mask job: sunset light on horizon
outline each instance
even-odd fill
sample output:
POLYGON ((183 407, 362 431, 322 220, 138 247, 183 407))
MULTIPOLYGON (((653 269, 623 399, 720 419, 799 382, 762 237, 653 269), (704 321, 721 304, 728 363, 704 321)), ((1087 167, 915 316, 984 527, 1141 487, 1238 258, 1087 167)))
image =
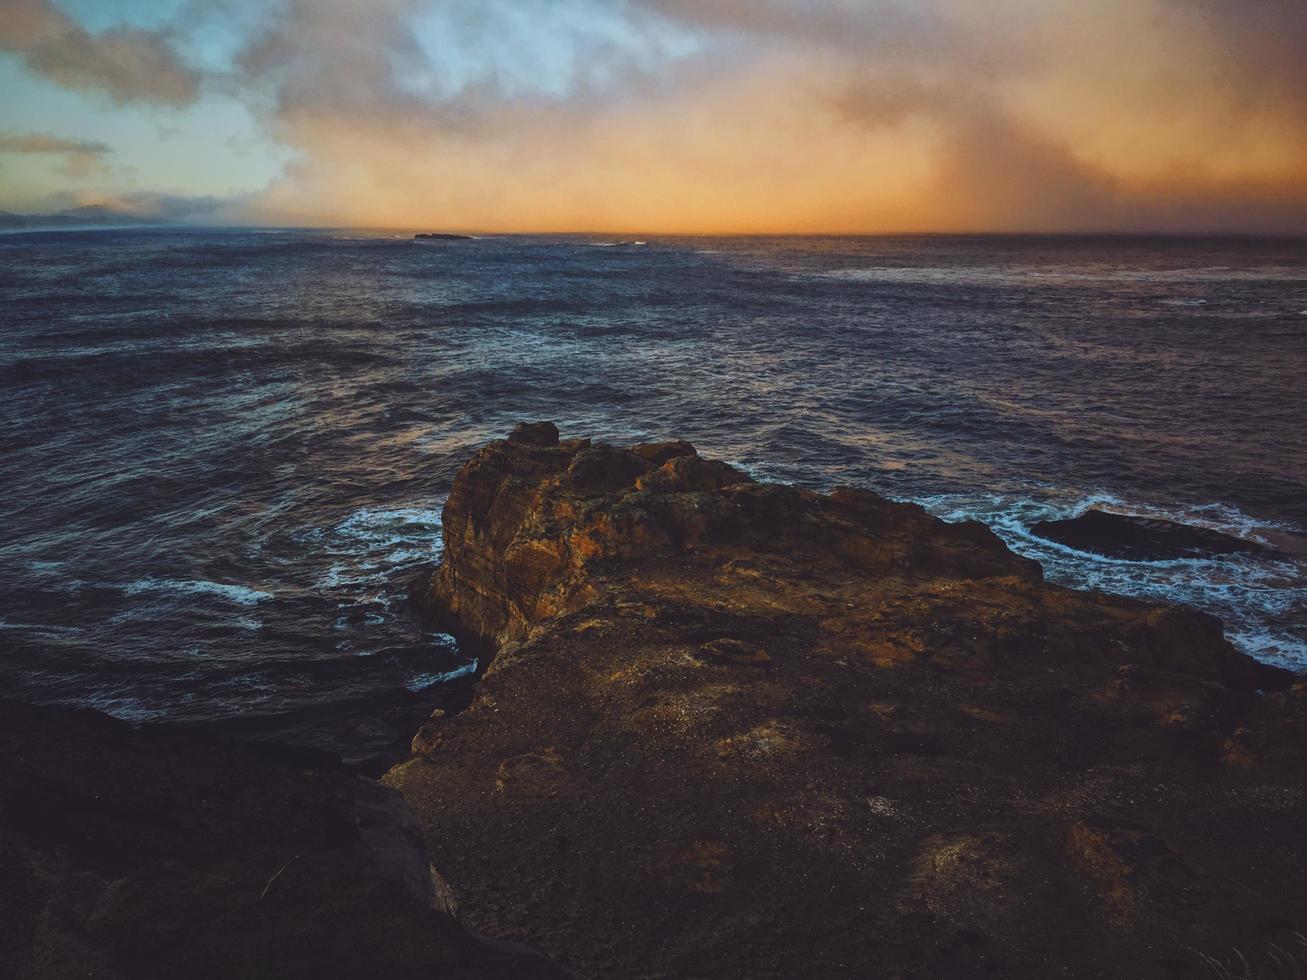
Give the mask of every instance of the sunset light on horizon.
POLYGON ((1110 0, 1100 3, 944 0, 756 0, 562 0, 556 3, 455 0, 291 0, 267 4, 244 0, 0 0, 0 211, 46 213, 87 206, 197 224, 342 226, 503 232, 586 231, 725 234, 951 231, 1304 232, 1307 227, 1307 10, 1297 0, 1110 0))

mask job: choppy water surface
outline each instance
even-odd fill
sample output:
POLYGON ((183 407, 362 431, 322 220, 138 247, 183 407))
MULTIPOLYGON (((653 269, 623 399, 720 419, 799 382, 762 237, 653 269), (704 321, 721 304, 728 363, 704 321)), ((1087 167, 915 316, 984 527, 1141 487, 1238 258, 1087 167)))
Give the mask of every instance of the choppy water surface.
POLYGON ((446 638, 428 633, 405 614, 402 594, 414 568, 438 558, 439 505, 472 448, 524 418, 554 418, 566 432, 624 440, 681 436, 762 476, 823 488, 850 482, 923 503, 945 518, 980 517, 1062 583, 1191 603, 1221 615, 1236 643, 1265 659, 1307 666, 1307 241, 1070 238, 650 239, 645 246, 606 247, 601 237, 514 237, 435 243, 364 233, 135 230, 0 236, 0 522, 0 685, 22 699, 90 704, 129 718, 264 720, 294 737, 304 717, 351 719, 312 737, 357 744, 384 739, 386 711, 470 668, 446 638), (1276 543, 1278 556, 1144 564, 1095 559, 1031 538, 1027 526, 1098 504, 1126 512, 1170 517, 1276 543))

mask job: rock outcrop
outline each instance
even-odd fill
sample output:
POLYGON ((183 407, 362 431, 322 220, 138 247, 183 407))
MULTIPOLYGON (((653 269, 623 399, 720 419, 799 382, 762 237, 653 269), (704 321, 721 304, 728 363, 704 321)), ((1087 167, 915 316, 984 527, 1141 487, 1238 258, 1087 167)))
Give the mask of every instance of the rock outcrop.
POLYGON ((916 507, 848 488, 826 495, 761 483, 678 442, 621 448, 565 439, 541 422, 481 449, 461 472, 444 511, 445 563, 413 585, 416 604, 492 659, 470 708, 431 719, 414 743, 415 755, 384 777, 414 808, 464 921, 483 934, 526 944, 585 977, 1203 977, 1237 949, 1255 964, 1307 926, 1306 689, 1300 679, 1242 656, 1223 637, 1219 621, 1197 612, 1055 587, 980 524, 947 525, 916 507))
POLYGON ((90 977, 123 980, 349 978, 550 978, 564 975, 532 955, 474 936, 451 917, 448 890, 430 868, 417 822, 398 795, 313 753, 240 744, 167 728, 137 729, 98 713, 0 703, 0 975, 8 980, 57 980, 90 977))
POLYGON ((1031 527, 1032 534, 1076 550, 1130 561, 1161 561, 1267 551, 1264 546, 1213 530, 1154 518, 1145 518, 1091 509, 1077 517, 1063 520, 1038 522, 1031 527))

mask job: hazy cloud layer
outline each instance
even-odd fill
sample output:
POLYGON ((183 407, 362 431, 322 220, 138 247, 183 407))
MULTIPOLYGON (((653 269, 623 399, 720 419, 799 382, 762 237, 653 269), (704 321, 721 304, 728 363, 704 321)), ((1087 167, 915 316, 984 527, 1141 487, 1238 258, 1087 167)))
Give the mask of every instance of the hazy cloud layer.
MULTIPOLYGON (((690 52, 640 71, 607 70, 607 89, 581 84, 562 98, 511 94, 491 57, 476 84, 449 91, 404 88, 402 78, 431 67, 412 27, 417 0, 375 3, 362 15, 353 4, 296 0, 244 56, 244 80, 265 96, 269 126, 301 156, 263 198, 265 208, 289 218, 534 230, 576 228, 664 231, 835 231, 928 229, 1307 229, 1307 87, 1301 54, 1307 44, 1307 8, 1298 0, 1238 4, 1216 0, 1111 0, 1091 5, 1054 0, 882 2, 761 0, 646 0, 623 6, 637 36, 660 21, 696 40, 690 52)), ((514 5, 487 3, 465 16, 493 36, 514 5)), ((591 44, 583 68, 629 53, 591 44)), ((559 29, 541 12, 541 30, 559 29)))
POLYGON ((45 134, 5 135, 0 133, 0 154, 37 155, 50 155, 61 157, 62 161, 56 168, 59 173, 72 178, 84 178, 106 167, 105 159, 113 150, 102 142, 71 140, 45 134))
MULTIPOLYGON (((1301 0, 989 0, 525 0, 281 0, 197 0, 205 24, 227 16, 245 26, 230 70, 212 82, 250 105, 269 137, 295 153, 282 175, 238 212, 244 218, 403 227, 674 232, 965 230, 1307 230, 1307 5, 1301 0)), ((113 34, 154 53, 182 75, 173 101, 192 97, 199 80, 186 74, 163 35, 125 30, 91 37, 40 0, 2 6, 0 44, 29 53, 36 33, 101 48, 113 34), (38 33, 12 11, 63 26, 38 33)), ((117 99, 105 59, 85 55, 61 77, 99 85, 117 99)))
POLYGON ((94 34, 88 31, 48 0, 0 0, 0 49, 20 55, 30 71, 69 89, 102 94, 117 104, 136 103, 181 107, 193 103, 199 94, 199 75, 181 62, 166 33, 121 27, 94 34))
POLYGON ((241 203, 225 197, 174 195, 145 191, 130 191, 119 193, 110 193, 95 191, 67 191, 50 195, 44 203, 45 210, 55 212, 92 208, 164 222, 175 221, 222 221, 224 209, 236 207, 241 203))

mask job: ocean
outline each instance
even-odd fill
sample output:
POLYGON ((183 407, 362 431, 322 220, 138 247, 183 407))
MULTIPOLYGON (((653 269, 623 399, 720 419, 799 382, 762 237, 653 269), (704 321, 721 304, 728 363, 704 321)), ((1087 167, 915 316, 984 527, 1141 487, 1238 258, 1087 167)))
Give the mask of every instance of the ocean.
POLYGON ((1307 669, 1307 241, 1301 239, 1093 237, 649 238, 637 246, 599 235, 486 237, 471 241, 415 242, 410 234, 302 230, 137 229, 0 235, 0 692, 25 701, 92 706, 127 719, 195 722, 320 746, 359 759, 383 751, 475 669, 450 640, 412 619, 403 600, 409 579, 440 556, 440 508, 459 467, 478 446, 525 419, 553 419, 565 434, 628 442, 681 437, 759 477, 821 489, 849 483, 922 504, 944 519, 980 518, 1059 583, 1196 606, 1220 616, 1237 646, 1266 661, 1307 669), (1091 506, 1196 524, 1275 545, 1265 554, 1141 564, 1094 557, 1031 536, 1034 521, 1073 515, 1091 506))

